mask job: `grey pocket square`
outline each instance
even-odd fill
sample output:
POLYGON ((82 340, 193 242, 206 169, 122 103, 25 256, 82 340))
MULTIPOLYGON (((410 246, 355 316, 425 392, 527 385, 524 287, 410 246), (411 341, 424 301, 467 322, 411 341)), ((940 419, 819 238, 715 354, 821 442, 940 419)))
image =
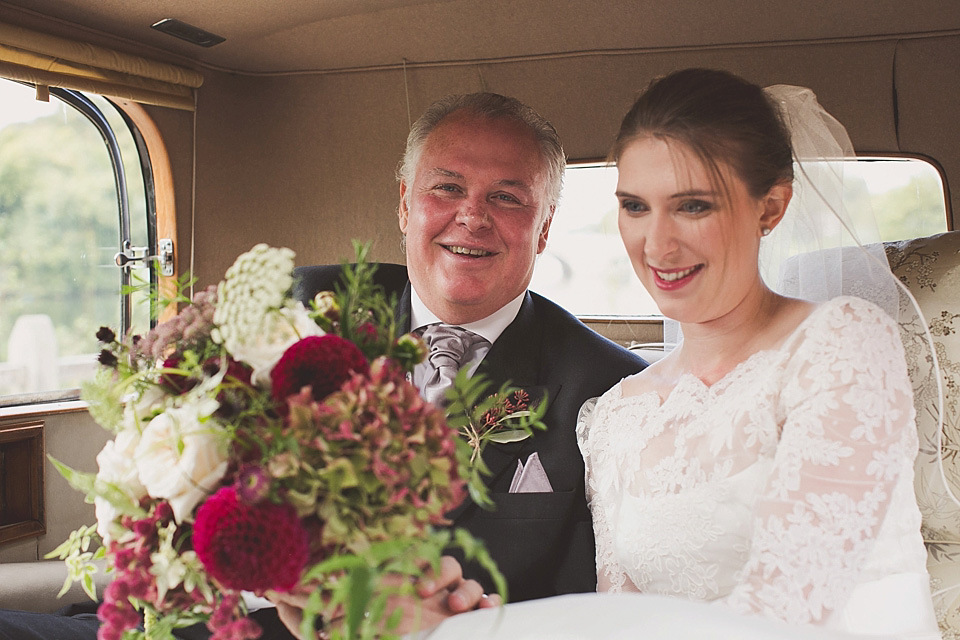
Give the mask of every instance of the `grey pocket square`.
POLYGON ((509 489, 509 493, 545 493, 554 491, 540 461, 538 453, 534 451, 527 459, 526 464, 519 461, 509 489))

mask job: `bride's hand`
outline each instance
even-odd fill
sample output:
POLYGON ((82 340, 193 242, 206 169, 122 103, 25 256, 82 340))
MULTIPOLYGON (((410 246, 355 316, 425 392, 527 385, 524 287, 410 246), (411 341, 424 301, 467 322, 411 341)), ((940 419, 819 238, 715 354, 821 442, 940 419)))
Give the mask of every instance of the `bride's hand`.
MULTIPOLYGON (((450 616, 476 609, 495 607, 502 603, 498 594, 487 595, 480 584, 474 580, 463 579, 462 569, 457 560, 445 555, 441 560, 439 571, 435 574, 429 570, 416 584, 417 596, 394 596, 388 599, 387 614, 399 608, 404 612, 398 627, 390 632, 402 634, 434 627, 450 616)), ((303 609, 309 594, 301 592, 287 593, 271 593, 269 599, 276 604, 280 621, 300 640, 312 640, 301 636, 300 629, 303 609)), ((405 578, 397 576, 386 580, 395 580, 397 584, 405 578)))

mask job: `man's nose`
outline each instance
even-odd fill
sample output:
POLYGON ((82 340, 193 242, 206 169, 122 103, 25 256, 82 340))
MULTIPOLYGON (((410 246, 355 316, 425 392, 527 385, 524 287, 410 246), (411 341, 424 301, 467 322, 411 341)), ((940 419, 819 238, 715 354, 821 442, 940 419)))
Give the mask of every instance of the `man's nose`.
POLYGON ((490 219, 487 202, 480 198, 466 198, 458 209, 457 222, 465 226, 472 232, 484 229, 490 226, 490 219))

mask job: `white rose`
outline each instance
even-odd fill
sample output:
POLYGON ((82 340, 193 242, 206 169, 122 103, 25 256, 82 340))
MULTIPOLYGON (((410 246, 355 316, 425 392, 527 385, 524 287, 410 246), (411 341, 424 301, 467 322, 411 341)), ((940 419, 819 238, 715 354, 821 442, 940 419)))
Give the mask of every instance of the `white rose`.
POLYGON ((147 426, 136 449, 135 456, 141 482, 151 497, 168 500, 178 523, 189 517, 196 505, 207 495, 213 492, 227 469, 228 444, 224 427, 208 417, 219 407, 215 400, 209 400, 169 409, 155 417, 147 426))
POLYGON ((270 387, 270 375, 273 368, 288 348, 305 337, 324 335, 324 331, 315 323, 302 303, 298 303, 294 306, 272 311, 263 319, 262 331, 257 334, 256 339, 239 344, 227 344, 228 349, 234 358, 251 366, 253 370, 251 380, 257 387, 266 388, 270 387))
MULTIPOLYGON (((139 478, 134 459, 134 453, 139 442, 139 432, 129 429, 120 432, 114 440, 108 441, 96 458, 99 469, 97 475, 99 481, 114 485, 135 503, 146 495, 146 490, 139 478)), ((94 500, 97 523, 97 531, 106 544, 113 539, 113 528, 122 511, 106 499, 98 496, 94 500)))
POLYGON ((147 419, 163 407, 164 402, 169 396, 157 385, 148 385, 137 399, 132 398, 124 404, 122 425, 125 430, 131 430, 137 433, 142 432, 147 419))
POLYGON ((121 513, 114 505, 105 499, 100 497, 95 497, 94 501, 97 524, 97 532, 105 545, 109 544, 115 537, 114 529, 118 526, 117 520, 121 513))

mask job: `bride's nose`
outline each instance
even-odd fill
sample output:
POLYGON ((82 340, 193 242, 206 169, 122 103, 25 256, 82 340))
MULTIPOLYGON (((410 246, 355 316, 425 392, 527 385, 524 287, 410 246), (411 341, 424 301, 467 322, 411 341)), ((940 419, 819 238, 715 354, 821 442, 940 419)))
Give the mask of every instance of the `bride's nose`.
POLYGON ((679 248, 679 243, 676 223, 672 216, 654 212, 649 215, 646 221, 643 236, 644 253, 649 260, 654 261, 667 257, 679 248))

